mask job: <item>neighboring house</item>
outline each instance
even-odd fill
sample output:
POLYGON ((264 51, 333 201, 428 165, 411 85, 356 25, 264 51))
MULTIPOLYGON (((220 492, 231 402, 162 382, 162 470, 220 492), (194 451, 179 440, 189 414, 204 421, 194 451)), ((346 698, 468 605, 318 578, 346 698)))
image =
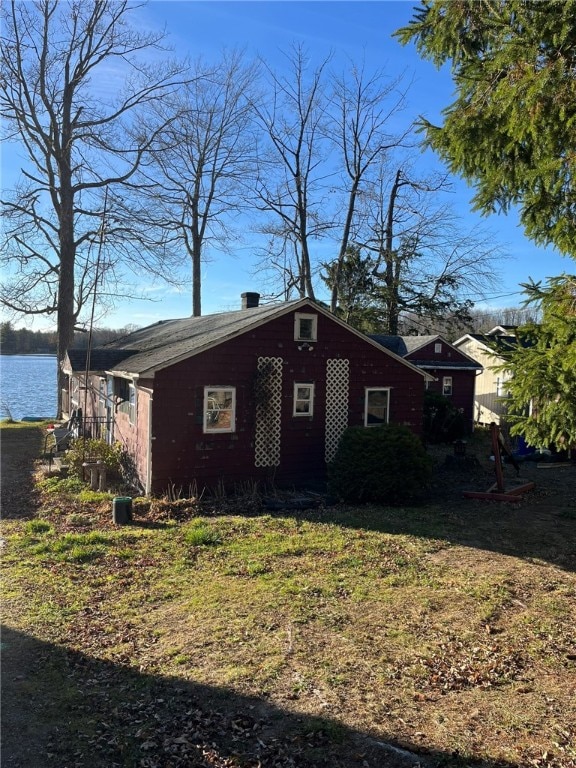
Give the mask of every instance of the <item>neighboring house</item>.
POLYGON ((69 409, 82 408, 88 433, 121 443, 133 461, 135 481, 147 493, 222 487, 231 488, 246 481, 271 481, 279 484, 304 485, 325 478, 327 464, 334 457, 343 429, 353 425, 372 427, 389 421, 406 425, 415 433, 421 435, 425 373, 354 329, 308 298, 258 307, 259 294, 243 294, 243 308, 238 311, 161 322, 134 332, 91 353, 87 366, 85 350, 70 350, 62 368, 67 375, 69 409))
POLYGON ((507 325, 503 326, 499 325, 484 334, 473 333, 464 335, 453 343, 456 348, 482 364, 483 370, 476 380, 475 408, 474 421, 480 424, 489 424, 493 422, 500 425, 504 423, 506 411, 506 382, 511 377, 505 372, 494 370, 505 362, 504 358, 498 354, 499 350, 503 352, 515 347, 517 343, 517 339, 515 335, 516 326, 507 325))
POLYGON ((439 335, 403 336, 371 335, 370 337, 386 348, 398 355, 432 376, 434 380, 428 380, 426 387, 428 391, 432 391, 447 396, 455 407, 462 410, 468 433, 472 432, 474 421, 475 384, 477 377, 482 371, 482 365, 439 335))

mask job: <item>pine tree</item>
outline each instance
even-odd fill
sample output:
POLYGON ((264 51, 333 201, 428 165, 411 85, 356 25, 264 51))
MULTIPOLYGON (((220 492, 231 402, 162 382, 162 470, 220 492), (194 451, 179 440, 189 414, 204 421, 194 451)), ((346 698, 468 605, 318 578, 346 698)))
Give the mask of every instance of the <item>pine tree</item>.
POLYGON ((522 285, 528 297, 526 303, 540 306, 542 319, 540 323, 530 323, 517 329, 518 344, 509 354, 503 369, 511 371, 512 377, 507 384, 508 396, 508 411, 512 434, 522 435, 531 446, 542 447, 554 446, 558 451, 576 447, 576 275, 565 275, 548 280, 546 287, 534 282, 522 285))
POLYGON ((576 258, 576 188, 574 180, 576 159, 576 0, 544 0, 537 2, 522 0, 495 0, 489 3, 466 0, 424 0, 410 23, 395 33, 403 44, 413 41, 421 55, 439 67, 450 61, 457 97, 444 111, 444 123, 440 128, 423 119, 420 124, 427 142, 447 164, 451 171, 461 175, 476 188, 475 207, 482 212, 507 211, 512 204, 519 207, 522 224, 529 238, 542 245, 552 245, 576 258))

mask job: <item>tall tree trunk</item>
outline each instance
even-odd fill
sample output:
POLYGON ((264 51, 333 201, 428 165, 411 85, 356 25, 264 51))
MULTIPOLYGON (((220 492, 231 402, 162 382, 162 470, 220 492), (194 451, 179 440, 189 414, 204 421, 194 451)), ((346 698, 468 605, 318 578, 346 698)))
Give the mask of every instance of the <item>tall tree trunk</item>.
POLYGON ((315 300, 315 296, 311 272, 311 262, 308 244, 308 220, 307 216, 308 212, 306 195, 306 191, 302 185, 302 178, 298 169, 295 175, 297 185, 299 226, 302 266, 302 280, 305 292, 305 296, 315 300))
POLYGON ((61 419, 63 407, 62 397, 65 381, 65 376, 62 370, 62 363, 68 349, 72 346, 76 316, 74 305, 75 267, 75 246, 73 232, 71 196, 69 202, 63 196, 59 237, 60 245, 59 282, 57 305, 57 330, 58 336, 57 351, 58 373, 57 379, 58 385, 57 417, 61 419))
POLYGON ((352 187, 350 191, 348 207, 340 247, 334 271, 333 283, 331 295, 331 301, 330 312, 335 313, 338 305, 339 291, 339 285, 341 277, 343 263, 346 255, 356 204, 356 198, 358 191, 360 179, 355 177, 352 187))
POLYGON ((399 271, 395 269, 397 257, 393 249, 394 227, 394 213, 396 200, 401 182, 401 169, 397 169, 395 180, 390 193, 385 234, 385 246, 383 255, 386 266, 384 279, 387 287, 388 315, 388 324, 387 333, 391 335, 397 335, 399 324, 399 304, 398 299, 399 283, 397 277, 399 271))
POLYGON ((199 220, 199 202, 196 195, 192 201, 192 293, 192 316, 197 317, 201 316, 201 263, 202 237, 200 233, 199 220))
POLYGON ((67 89, 64 102, 61 155, 59 160, 60 196, 58 201, 53 191, 53 197, 59 222, 59 245, 60 249, 57 309, 57 330, 58 334, 57 355, 58 368, 57 379, 58 390, 57 403, 57 417, 61 419, 63 409, 62 396, 65 380, 65 376, 62 370, 62 364, 68 349, 72 346, 76 319, 75 306, 75 272, 76 246, 74 234, 74 196, 72 178, 70 149, 71 145, 70 103, 71 91, 67 89))

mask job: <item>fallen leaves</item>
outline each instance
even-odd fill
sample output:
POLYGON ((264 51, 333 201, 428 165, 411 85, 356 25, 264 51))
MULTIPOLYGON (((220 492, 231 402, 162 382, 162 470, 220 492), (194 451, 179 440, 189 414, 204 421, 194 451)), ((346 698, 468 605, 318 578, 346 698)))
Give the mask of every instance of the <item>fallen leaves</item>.
POLYGON ((503 685, 517 679, 524 670, 526 663, 518 649, 502 646, 497 643, 469 646, 460 640, 452 639, 440 644, 440 650, 429 658, 420 660, 425 672, 417 685, 424 690, 435 690, 445 693, 475 687, 486 688, 503 685))

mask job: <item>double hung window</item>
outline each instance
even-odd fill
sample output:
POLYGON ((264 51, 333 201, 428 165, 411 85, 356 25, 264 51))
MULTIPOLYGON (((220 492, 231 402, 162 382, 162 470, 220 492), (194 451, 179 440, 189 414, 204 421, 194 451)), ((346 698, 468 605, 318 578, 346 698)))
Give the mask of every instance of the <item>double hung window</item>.
POLYGON ((388 423, 389 416, 390 388, 367 388, 365 392, 365 405, 364 426, 371 427, 388 423))
POLYGON ((133 383, 129 383, 128 388, 128 411, 129 419, 130 423, 134 425, 136 423, 137 407, 137 403, 136 388, 133 383))
POLYGON ((204 414, 203 429, 204 433, 235 432, 236 391, 234 387, 214 387, 204 387, 204 414))
POLYGON ((295 383, 294 386, 293 409, 293 416, 313 416, 314 388, 314 384, 295 383))

